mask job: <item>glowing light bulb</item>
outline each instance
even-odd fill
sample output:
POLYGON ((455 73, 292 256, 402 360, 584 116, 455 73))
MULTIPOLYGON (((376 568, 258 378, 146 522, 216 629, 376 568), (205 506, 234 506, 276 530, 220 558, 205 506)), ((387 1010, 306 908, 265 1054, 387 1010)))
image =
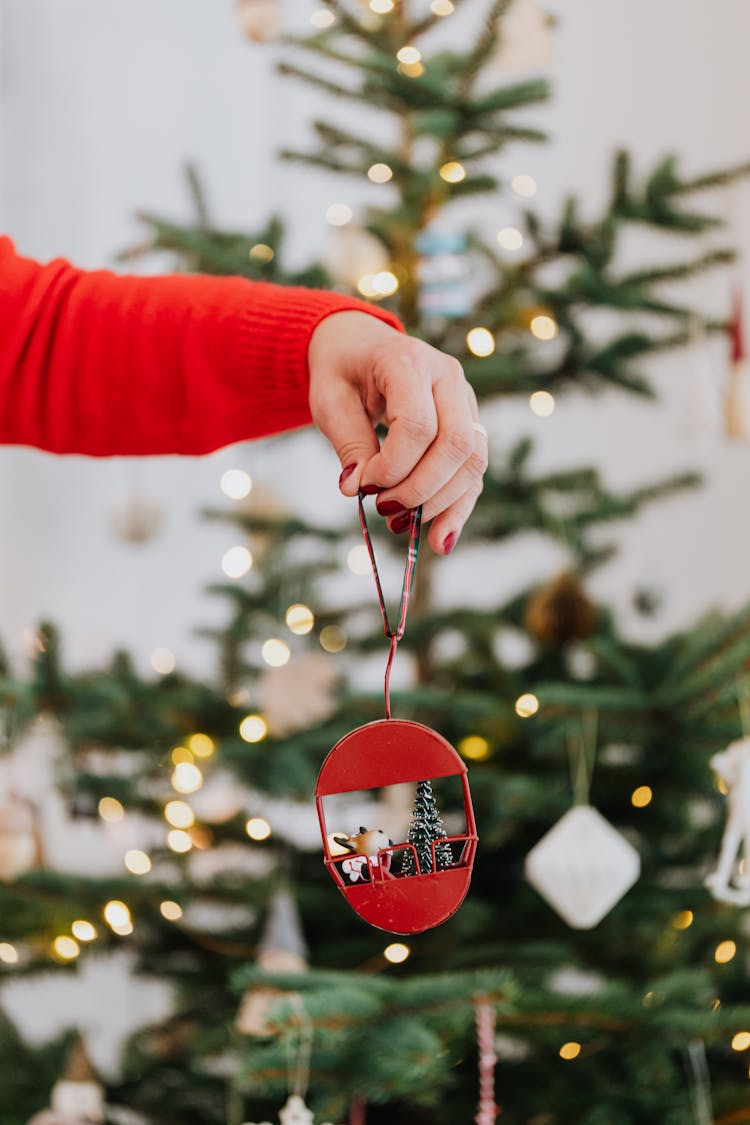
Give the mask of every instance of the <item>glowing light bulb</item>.
POLYGON ((152 651, 150 658, 150 662, 153 669, 158 673, 162 675, 166 675, 171 673, 175 670, 176 664, 175 656, 171 650, 165 647, 158 647, 152 651))
POLYGON ((280 667, 286 665, 291 657, 291 652, 289 647, 284 641, 277 638, 270 638, 263 643, 261 652, 264 662, 273 667, 280 667))
POLYGON ((166 900, 160 903, 160 911, 163 917, 170 921, 177 921, 184 915, 180 905, 172 900, 166 900))
POLYGON ((731 1043, 732 1048, 736 1051, 744 1051, 750 1048, 750 1032, 746 1031, 739 1031, 733 1037, 731 1043))
POLYGON ((397 277, 390 271, 381 271, 373 276, 372 281, 372 286, 378 296, 390 296, 398 290, 399 284, 397 277))
POLYGON ((128 906, 123 902, 119 900, 111 900, 105 904, 103 911, 103 916, 111 928, 119 927, 123 927, 131 922, 131 915, 128 906))
POLYGON ((171 783, 173 787, 177 792, 185 794, 194 792, 201 788, 203 781, 203 776, 199 767, 192 763, 188 762, 181 762, 176 765, 172 775, 171 783))
POLYGON ((139 849, 131 849, 126 852, 124 860, 125 865, 128 871, 135 875, 145 875, 150 871, 152 866, 150 858, 146 853, 139 849))
POLYGON ((343 226, 349 223, 353 217, 353 212, 350 206, 343 203, 333 203, 327 209, 325 215, 326 220, 330 225, 337 226, 343 226))
POLYGON ((324 651, 333 654, 343 651, 347 644, 347 637, 345 632, 340 626, 334 625, 330 625, 324 627, 321 631, 319 639, 320 644, 324 651))
POLYGON ((374 284, 374 275, 370 273, 366 273, 359 278, 357 282, 357 288, 360 294, 367 298, 377 298, 379 294, 374 284))
POLYGON ((80 919, 73 922, 71 930, 75 938, 83 942, 91 942, 97 938, 98 932, 95 926, 90 921, 80 919))
POLYGON ((335 22, 336 17, 333 12, 327 9, 318 9, 310 15, 310 21, 311 25, 318 29, 326 29, 332 26, 335 22))
POLYGON ((643 808, 650 804, 653 797, 653 792, 649 786, 644 785, 636 788, 631 795, 631 803, 636 808, 643 808))
POLYGON ((432 0, 430 6, 432 13, 439 17, 446 17, 450 15, 456 10, 452 0, 432 0))
POLYGON ((386 163, 375 163, 369 168, 367 173, 368 177, 372 182, 380 184, 386 183, 392 179, 393 175, 392 169, 386 163))
POLYGON ((536 714, 539 709, 539 702, 536 696, 531 693, 524 693, 515 701, 515 710, 517 715, 522 718, 527 718, 536 714))
POLYGON ((248 473, 243 470, 235 469, 230 469, 223 473, 220 483, 221 490, 228 498, 239 500, 248 496, 252 489, 252 480, 248 473))
POLYGON ((446 182, 453 184, 461 182, 466 178, 466 169, 460 162, 454 161, 450 161, 445 163, 440 167, 439 172, 440 177, 446 182))
POLYGON ((187 740, 187 745, 193 755, 201 759, 205 759, 211 757, 215 751, 215 742, 211 737, 203 733, 194 733, 187 740))
POLYGON ((714 956, 716 963, 721 964, 729 963, 733 959, 736 954, 736 943, 732 940, 726 940, 719 943, 715 949, 714 956))
POLYGON ((259 742, 265 738, 268 732, 267 724, 261 715, 251 714, 244 717, 239 726, 239 733, 242 739, 249 743, 255 743, 259 742))
POLYGON ((522 232, 516 228, 512 227, 501 228, 497 235, 497 240, 502 249, 509 251, 517 251, 522 248, 524 241, 522 232))
POLYGON ((10 965, 18 963, 18 953, 15 947, 11 944, 3 941, 0 945, 0 962, 10 965))
POLYGON ((261 817, 251 817, 246 824, 246 831, 248 836, 255 841, 262 841, 267 839, 271 834, 271 827, 267 820, 261 817))
POLYGON ((411 951, 409 946, 400 942, 394 942, 385 947, 383 954, 386 960, 394 964, 404 963, 410 955, 411 951))
POLYGON ((257 243, 250 248, 249 255, 250 260, 266 264, 273 260, 275 256, 275 252, 270 245, 263 243, 257 243))
POLYGON ((195 821, 195 816, 191 807, 185 802, 181 800, 171 800, 165 805, 164 812, 165 820, 172 826, 178 828, 191 828, 195 821))
POLYGON ((550 316, 546 314, 534 315, 530 323, 530 329, 533 335, 539 340, 548 341, 554 338, 558 332, 558 326, 556 321, 550 316))
POLYGON ((466 340, 468 348, 475 356, 482 357, 486 357, 492 354, 495 350, 496 345, 494 336, 488 329, 481 327, 474 327, 467 334, 466 340))
POLYGON ((186 746, 177 746, 171 752, 170 757, 173 764, 176 765, 185 762, 191 763, 194 761, 194 757, 191 751, 186 746))
POLYGON ((60 935, 55 938, 53 944, 54 950, 58 957, 64 960, 72 960, 78 957, 80 953, 80 947, 77 941, 72 937, 65 935, 60 935))
POLYGON ((540 390, 532 393, 529 399, 529 404, 532 411, 537 417, 548 417, 554 412, 555 406, 555 401, 553 395, 549 392, 540 390))
POLYGON ((100 799, 98 806, 99 817, 106 822, 114 823, 122 819, 125 816, 123 804, 116 798, 105 796, 100 799))
POLYGON ((388 13, 393 10, 394 6, 393 0, 370 0, 369 6, 371 11, 377 14, 383 15, 388 13))
POLYGON ((520 174, 512 178, 511 185, 513 191, 518 195, 524 197, 532 197, 537 193, 538 187, 536 182, 533 177, 527 174, 520 174))
POLYGON ((173 851, 180 854, 185 853, 191 850, 193 845, 190 835, 186 831, 179 829, 173 829, 167 833, 167 845, 173 851))
POLYGON ((581 1052, 581 1044, 573 1040, 562 1045, 559 1051, 559 1056, 565 1060, 572 1060, 578 1057, 581 1052))
POLYGON ((471 760, 481 760, 487 757, 489 753, 489 742, 484 738, 477 735, 469 735, 459 741, 457 748, 462 757, 471 760))
POLYGON ((349 549, 347 556, 347 565, 352 572, 358 575, 363 575, 371 573, 372 567, 367 548, 363 543, 349 549))
POLYGON ((288 627, 295 635, 305 635, 312 631, 314 624, 314 616, 310 608, 303 604, 297 603, 290 606, 285 614, 285 620, 288 627))
POLYGON ((222 569, 227 576, 231 578, 238 578, 242 577, 249 572, 253 564, 253 560, 251 552, 245 546, 237 545, 228 549, 224 554, 221 561, 221 565, 222 569))
POLYGON ((406 65, 413 65, 421 62, 422 58, 421 52, 415 46, 407 45, 399 49, 396 56, 399 62, 406 65))
POLYGON ((678 913, 673 917, 672 921, 673 927, 679 930, 684 930, 688 928, 692 925, 694 918, 693 912, 690 910, 685 910, 678 913))

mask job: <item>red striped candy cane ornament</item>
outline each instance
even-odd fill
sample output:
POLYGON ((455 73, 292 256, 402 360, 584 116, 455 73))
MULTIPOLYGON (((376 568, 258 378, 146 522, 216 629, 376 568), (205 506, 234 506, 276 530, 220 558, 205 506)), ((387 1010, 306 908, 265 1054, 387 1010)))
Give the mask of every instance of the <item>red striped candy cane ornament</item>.
POLYGON ((475 1006, 479 1067, 479 1100, 478 1111, 475 1119, 476 1125, 494 1125, 499 1109, 495 1101, 495 1086, 494 1073, 497 1060, 494 1043, 495 1033, 495 1012, 492 1004, 484 1000, 477 1000, 475 1006))

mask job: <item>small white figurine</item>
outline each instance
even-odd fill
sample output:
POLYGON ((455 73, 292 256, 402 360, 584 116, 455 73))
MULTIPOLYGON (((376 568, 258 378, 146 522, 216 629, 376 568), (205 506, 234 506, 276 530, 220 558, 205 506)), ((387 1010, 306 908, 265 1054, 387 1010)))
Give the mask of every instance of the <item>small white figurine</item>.
POLYGON ((718 901, 739 905, 750 905, 750 738, 743 738, 732 743, 723 751, 714 755, 710 763, 727 789, 727 816, 717 868, 705 878, 705 884, 718 901), (740 867, 740 852, 745 863, 740 867))

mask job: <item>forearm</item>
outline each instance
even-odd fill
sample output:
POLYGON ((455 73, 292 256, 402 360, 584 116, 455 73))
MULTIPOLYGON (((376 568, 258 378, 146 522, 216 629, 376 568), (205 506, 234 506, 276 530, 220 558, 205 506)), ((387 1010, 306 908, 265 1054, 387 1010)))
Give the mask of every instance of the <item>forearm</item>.
POLYGON ((240 279, 198 276, 134 277, 103 271, 82 271, 61 260, 42 265, 16 255, 8 239, 0 239, 0 443, 32 445, 55 452, 96 455, 203 454, 231 443, 309 424, 307 348, 316 325, 333 312, 359 308, 398 327, 397 319, 371 305, 333 293, 282 287, 240 279))

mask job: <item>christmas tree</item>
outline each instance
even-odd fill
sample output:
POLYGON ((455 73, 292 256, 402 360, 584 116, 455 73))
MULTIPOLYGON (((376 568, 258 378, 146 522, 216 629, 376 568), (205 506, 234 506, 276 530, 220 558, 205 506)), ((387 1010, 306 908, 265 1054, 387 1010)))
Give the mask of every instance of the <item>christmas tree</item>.
MULTIPOLYGON (((234 508, 206 514, 229 522, 241 538, 213 592, 228 605, 215 682, 196 682, 165 665, 158 680, 141 680, 123 653, 107 669, 70 675, 53 626, 40 628, 31 674, 3 667, 4 738, 15 755, 37 754, 58 781, 39 813, 19 794, 4 793, 0 810, 0 960, 6 977, 82 973, 89 959, 124 947, 136 955, 138 972, 171 984, 170 1013, 133 1036, 107 1094, 109 1119, 174 1125, 230 1125, 275 1117, 289 1095, 306 1098, 317 1119, 440 1125, 473 1120, 481 1090, 484 1121, 495 1115, 486 1060, 497 1051, 496 1086, 503 1120, 516 1125, 677 1125, 748 1120, 745 1050, 750 1044, 747 931, 741 911, 715 900, 703 885, 718 849, 723 810, 708 761, 740 732, 750 638, 750 611, 708 618, 652 647, 621 637, 614 614, 590 600, 585 581, 610 558, 609 525, 697 482, 687 474, 616 493, 591 468, 539 473, 527 437, 495 452, 482 500, 463 540, 498 559, 509 540, 531 530, 566 548, 565 574, 493 606, 436 590, 435 566, 462 566, 423 557, 401 661, 412 677, 393 695, 394 712, 439 730, 469 763, 480 842, 470 897, 444 927, 398 943, 367 927, 351 911, 323 868, 310 801, 321 760, 343 734, 383 713, 379 688, 353 675, 361 659, 385 653, 373 591, 347 598, 339 580, 345 555, 359 567, 354 527, 313 526, 282 497, 233 481, 234 508), (54 854, 36 858, 45 815, 61 807, 72 831, 88 832, 103 862, 98 874, 67 871, 54 854), (523 879, 528 853, 572 812, 561 869, 547 856, 529 875, 557 912, 523 879), (592 887, 611 898, 593 929, 580 909, 592 887), (475 1013, 485 1041, 476 1049, 475 1013)), ((723 327, 680 297, 684 281, 733 261, 733 251, 703 241, 722 226, 704 194, 748 173, 745 167, 685 178, 671 156, 643 175, 623 151, 614 156, 609 197, 597 215, 585 217, 572 196, 557 217, 537 214, 530 203, 491 245, 467 225, 465 203, 504 192, 506 146, 545 139, 523 114, 550 95, 545 81, 490 82, 510 1, 328 0, 307 39, 291 41, 281 73, 382 114, 385 140, 318 119, 310 149, 284 154, 312 171, 370 179, 374 201, 356 226, 339 208, 340 238, 326 268, 284 269, 284 226, 278 217, 244 233, 216 229, 195 174, 196 222, 185 226, 151 215, 151 248, 170 250, 184 268, 274 280, 356 286, 361 294, 395 308, 408 329, 460 358, 486 410, 504 395, 525 395, 538 417, 550 414, 558 394, 604 386, 648 397, 648 358, 723 327), (623 242, 635 227, 671 237, 683 250, 677 261, 621 266, 623 242), (473 9, 483 16, 471 35, 450 25, 473 9)), ((70 1040, 54 1040, 37 1057, 44 1089, 21 1080, 32 1053, 3 1022, 0 1088, 14 1092, 2 1125, 22 1125, 45 1104, 70 1040)), ((413 794, 365 793, 369 826, 391 819, 406 836, 413 794)), ((426 836, 441 837, 424 782, 416 795, 426 836)), ((382 533, 377 547, 403 561, 401 544, 382 533)), ((437 782, 435 796, 448 819, 450 793, 437 782)), ((514 186, 516 198, 533 198, 528 176, 514 186)), ((335 825, 347 837, 362 820, 335 825)))
POLYGON ((430 782, 426 780, 417 783, 411 822, 406 840, 414 845, 416 854, 409 850, 405 852, 402 867, 403 874, 410 875, 444 869, 450 867, 453 861, 450 843, 444 842, 447 836, 439 813, 430 782), (433 864, 433 843, 435 843, 433 864))

